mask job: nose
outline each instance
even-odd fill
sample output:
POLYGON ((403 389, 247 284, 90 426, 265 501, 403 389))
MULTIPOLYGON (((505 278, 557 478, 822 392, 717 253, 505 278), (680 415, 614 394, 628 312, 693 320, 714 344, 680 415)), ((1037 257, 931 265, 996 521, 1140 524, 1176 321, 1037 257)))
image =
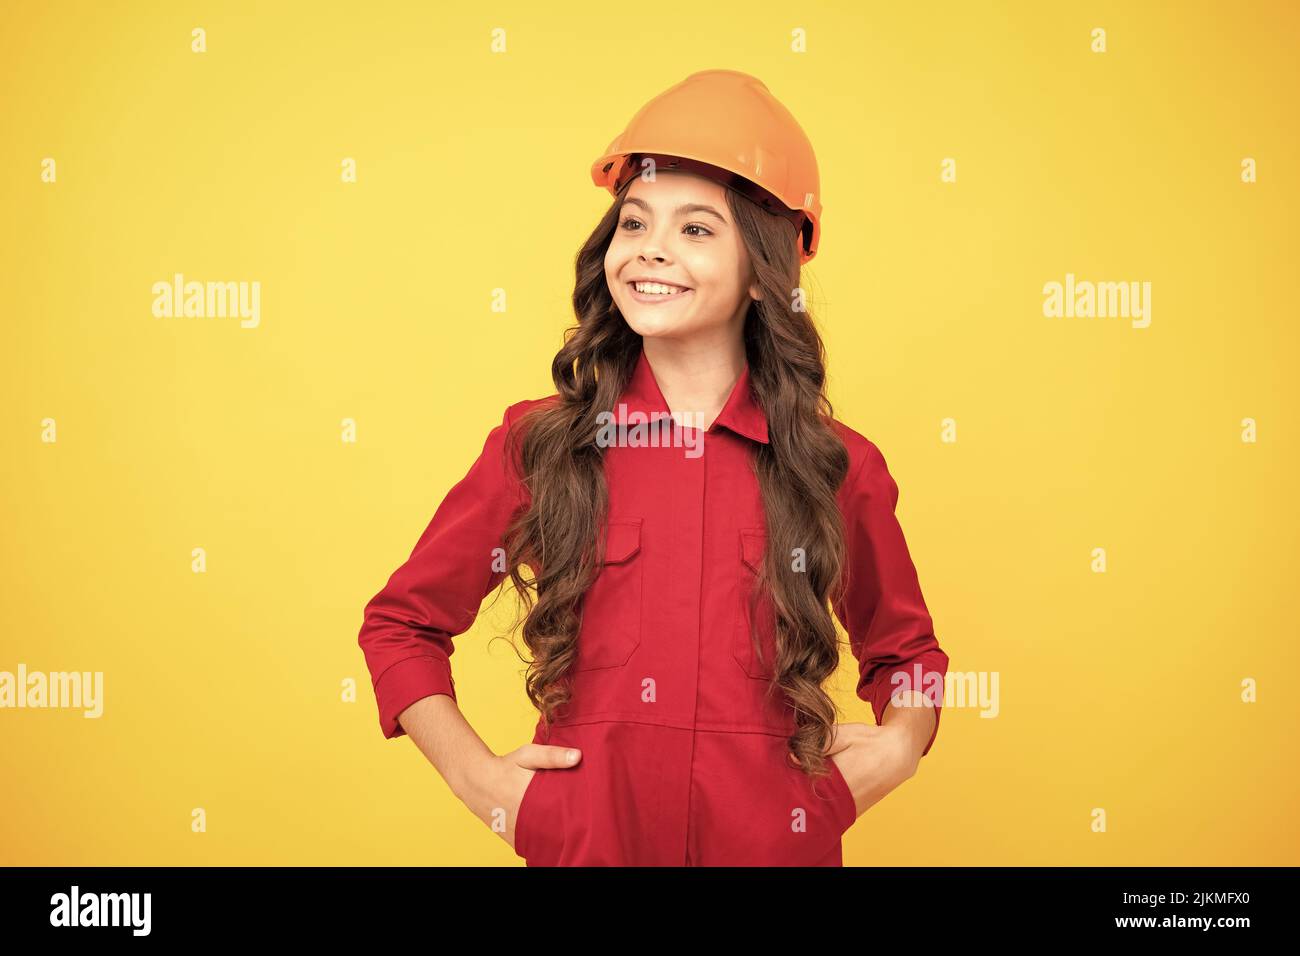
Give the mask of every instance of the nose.
POLYGON ((647 237, 643 241, 638 254, 638 258, 643 261, 655 261, 661 263, 665 262, 668 258, 667 253, 662 243, 657 238, 651 237, 647 237))
POLYGON ((641 261, 652 260, 663 262, 667 258, 664 246, 664 241, 656 229, 643 228, 641 238, 641 242, 638 257, 641 261))

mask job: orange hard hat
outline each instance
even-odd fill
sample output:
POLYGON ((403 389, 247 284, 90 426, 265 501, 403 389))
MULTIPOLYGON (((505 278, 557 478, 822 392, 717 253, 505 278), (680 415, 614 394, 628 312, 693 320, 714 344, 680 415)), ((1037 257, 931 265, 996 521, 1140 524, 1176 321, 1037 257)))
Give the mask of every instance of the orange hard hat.
POLYGON ((718 69, 696 72, 647 102, 590 168, 594 184, 605 187, 616 197, 626 181, 641 173, 644 160, 652 159, 656 169, 679 169, 705 175, 747 195, 768 210, 793 222, 798 236, 801 266, 813 258, 819 245, 821 212, 818 168, 812 145, 797 121, 758 78, 739 71, 718 69))

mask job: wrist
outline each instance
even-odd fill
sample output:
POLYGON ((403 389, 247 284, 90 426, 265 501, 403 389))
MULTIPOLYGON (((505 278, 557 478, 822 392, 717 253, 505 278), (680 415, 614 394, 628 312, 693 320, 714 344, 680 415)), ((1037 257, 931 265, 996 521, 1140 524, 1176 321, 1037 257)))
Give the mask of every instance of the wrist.
POLYGON ((485 788, 485 782, 490 778, 492 765, 499 758, 489 750, 485 749, 465 756, 447 768, 444 778, 452 791, 460 800, 469 806, 485 788))

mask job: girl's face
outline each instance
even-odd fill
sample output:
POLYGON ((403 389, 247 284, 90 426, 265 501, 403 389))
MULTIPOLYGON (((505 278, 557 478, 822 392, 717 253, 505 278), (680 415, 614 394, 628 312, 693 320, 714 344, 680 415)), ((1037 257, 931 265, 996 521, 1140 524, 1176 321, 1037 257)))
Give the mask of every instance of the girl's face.
POLYGON ((618 223, 604 260, 606 277, 614 302, 631 328, 640 336, 682 339, 721 332, 728 334, 741 328, 751 299, 761 298, 746 248, 728 207, 724 186, 708 178, 679 170, 657 171, 653 183, 638 177, 625 192, 618 223), (637 290, 635 280, 647 280, 661 284, 646 291, 637 290))

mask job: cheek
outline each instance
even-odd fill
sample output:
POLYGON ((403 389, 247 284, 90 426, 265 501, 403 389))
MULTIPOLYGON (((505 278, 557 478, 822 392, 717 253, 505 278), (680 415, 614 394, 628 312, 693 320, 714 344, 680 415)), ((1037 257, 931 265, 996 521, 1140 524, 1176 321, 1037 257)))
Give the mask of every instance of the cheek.
POLYGON ((607 263, 605 274, 606 283, 611 296, 617 297, 621 296, 626 291, 622 283, 618 277, 619 273, 617 268, 607 263))
POLYGON ((701 298, 717 299, 729 296, 739 281, 734 263, 724 256, 709 254, 701 254, 694 257, 685 257, 681 260, 686 272, 694 281, 695 288, 704 294, 701 298))

